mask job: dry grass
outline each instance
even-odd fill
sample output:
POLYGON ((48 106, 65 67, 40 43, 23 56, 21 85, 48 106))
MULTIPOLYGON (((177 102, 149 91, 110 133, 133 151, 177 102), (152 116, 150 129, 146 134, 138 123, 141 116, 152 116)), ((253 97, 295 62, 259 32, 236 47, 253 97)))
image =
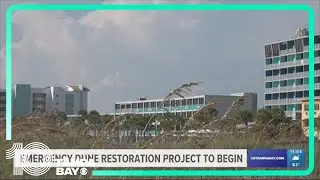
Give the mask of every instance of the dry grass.
MULTIPOLYGON (((116 117, 110 123, 105 124, 103 128, 99 128, 100 133, 95 136, 90 136, 88 132, 97 128, 95 125, 87 125, 80 121, 74 121, 68 126, 61 125, 62 120, 49 114, 36 114, 37 118, 21 118, 14 120, 12 129, 13 141, 5 141, 5 123, 3 120, 0 125, 0 145, 1 149, 0 164, 0 179, 36 179, 38 178, 26 175, 20 177, 16 176, 12 177, 12 160, 6 160, 4 154, 6 149, 10 148, 13 142, 22 142, 25 144, 36 141, 44 143, 51 148, 68 149, 74 149, 85 148, 90 149, 143 148, 157 149, 162 148, 188 148, 201 149, 206 148, 210 149, 225 148, 230 148, 234 149, 241 148, 247 149, 254 148, 302 148, 308 151, 307 143, 302 142, 303 138, 301 131, 299 131, 300 123, 293 124, 280 130, 272 126, 266 125, 257 125, 244 133, 239 132, 233 125, 229 124, 235 121, 227 115, 233 111, 237 111, 238 104, 241 97, 230 106, 226 114, 222 118, 214 120, 199 129, 209 129, 213 125, 223 131, 232 133, 197 137, 187 137, 179 135, 184 134, 194 119, 193 116, 180 131, 168 131, 147 141, 141 141, 130 144, 119 142, 119 123, 123 117, 116 117)), ((295 177, 294 179, 320 179, 320 162, 316 161, 316 169, 313 174, 308 177, 295 177)), ((190 83, 186 85, 180 86, 180 90, 173 90, 170 95, 165 99, 170 99, 174 94, 180 96, 183 88, 189 89, 194 85, 190 83)), ((40 179, 59 179, 56 175, 53 169, 51 170, 40 179)), ((86 177, 63 177, 62 179, 98 179, 89 175, 86 177)), ((316 146, 316 160, 320 159, 319 149, 320 145, 317 141, 316 146)), ((258 177, 237 177, 237 179, 258 179, 258 177)), ((201 179, 218 179, 214 178, 202 177, 201 179)), ((127 176, 120 179, 130 179, 127 176)), ((159 177, 155 179, 169 179, 159 177)), ((204 110, 207 106, 199 110, 200 111, 204 110)), ((152 116, 148 123, 152 121, 152 116)), ((169 178, 172 179, 180 179, 178 178, 169 178)))

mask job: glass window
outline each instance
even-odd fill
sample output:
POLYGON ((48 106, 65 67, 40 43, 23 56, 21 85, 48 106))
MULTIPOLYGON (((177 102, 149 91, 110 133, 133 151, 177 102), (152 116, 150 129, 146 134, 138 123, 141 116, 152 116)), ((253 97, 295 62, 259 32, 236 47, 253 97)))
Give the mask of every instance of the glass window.
POLYGON ((319 44, 320 42, 320 35, 316 35, 314 38, 314 40, 315 44, 319 44))
POLYGON ((266 77, 272 76, 272 70, 267 70, 266 73, 266 77))
POLYGON ((120 104, 115 104, 115 109, 120 109, 120 104))
POLYGON ((309 84, 309 78, 304 78, 303 80, 304 84, 309 84))
POLYGON ((289 79, 287 85, 290 86, 296 85, 295 84, 295 80, 294 79, 290 79, 290 81, 289 79))
POLYGON ((285 80, 281 81, 280 82, 280 87, 284 87, 287 86, 287 81, 285 80))
POLYGON ((303 59, 303 53, 299 53, 301 54, 296 54, 296 60, 300 60, 303 59))
POLYGON ((199 98, 199 104, 202 105, 204 104, 204 98, 199 98))
POLYGON ((287 56, 281 56, 280 59, 281 64, 282 63, 287 62, 287 56))
POLYGON ((287 42, 281 42, 280 45, 280 50, 286 50, 287 48, 287 42))
POLYGON ((280 99, 286 99, 287 97, 287 93, 280 93, 280 99))
POLYGON ((279 87, 280 83, 279 81, 275 81, 272 83, 272 87, 279 87))
POLYGON ((274 93, 276 94, 272 94, 272 99, 277 100, 275 99, 279 99, 279 93, 274 93))
POLYGON ((304 104, 304 110, 307 111, 309 110, 308 105, 309 104, 304 104))
POLYGON ((294 46, 294 41, 292 40, 290 41, 288 41, 287 44, 287 49, 292 49, 294 46))
POLYGON ((266 82, 265 85, 266 88, 272 88, 272 82, 266 82))
POLYGON ((144 104, 144 108, 149 108, 150 107, 149 102, 145 102, 144 104))
POLYGON ((302 109, 302 105, 300 104, 295 104, 295 110, 299 110, 298 111, 302 109))
POLYGON ((125 109, 126 105, 125 107, 125 104, 121 104, 121 109, 125 109))
POLYGON ((314 96, 320 96, 320 90, 315 90, 314 96))
POLYGON ((266 65, 268 65, 272 64, 272 60, 273 59, 269 58, 267 59, 266 60, 266 65))
POLYGON ((318 63, 317 62, 314 66, 315 71, 316 70, 319 70, 320 68, 320 64, 318 63))
POLYGON ((293 111, 295 109, 295 105, 294 104, 290 104, 288 105, 287 106, 287 111, 293 111))
POLYGON ((303 91, 297 91, 296 94, 296 98, 300 98, 303 97, 303 91))
POLYGON ((280 74, 282 75, 287 74, 287 68, 284 68, 280 69, 280 74))
POLYGON ((271 100, 272 97, 271 94, 265 94, 265 100, 271 100))
POLYGON ((297 66, 296 68, 296 72, 299 73, 299 72, 303 72, 304 68, 303 70, 303 66, 297 66))
POLYGON ((176 106, 180 106, 181 104, 181 100, 176 100, 176 106))
POLYGON ((289 55, 288 57, 288 61, 295 61, 295 55, 289 55))
POLYGON ((319 104, 315 104, 314 107, 315 110, 319 110, 319 104))
POLYGON ((314 57, 315 55, 315 57, 319 57, 320 55, 320 50, 315 51, 314 57))
POLYGON ((301 77, 300 79, 296 79, 296 85, 302 85, 303 83, 303 79, 301 77))
POLYGON ((303 57, 304 59, 308 59, 309 55, 309 52, 304 52, 303 57))
POLYGON ((309 71, 309 65, 304 65, 303 68, 304 73, 305 72, 309 71))
POLYGON ((186 104, 186 100, 184 98, 182 101, 182 106, 185 106, 186 104))
POLYGON ((288 92, 288 98, 294 98, 295 93, 293 92, 288 92))
POLYGON ((270 110, 271 110, 271 106, 265 106, 265 109, 270 110))
POLYGON ((156 107, 156 102, 151 102, 151 108, 152 108, 156 107))
MULTIPOLYGON (((143 108, 143 103, 138 103, 138 108, 143 108)), ((160 106, 159 104, 158 108, 160 106)))
POLYGON ((192 99, 187 99, 187 105, 192 105, 192 99))
POLYGON ((303 93, 303 97, 309 97, 309 91, 304 91, 303 93))
POLYGON ((287 109, 287 106, 285 105, 280 105, 280 109, 284 111, 288 110, 287 109))
POLYGON ((279 64, 280 62, 280 58, 278 57, 272 59, 272 64, 279 64))
POLYGON ((295 67, 291 67, 289 68, 288 69, 288 74, 295 73, 295 67))
POLYGON ((309 44, 309 38, 305 37, 307 38, 303 38, 303 40, 304 46, 308 46, 309 44))
POLYGON ((198 102, 198 98, 194 98, 196 99, 193 99, 193 104, 195 105, 200 104, 198 102))
POLYGON ((279 69, 276 69, 272 70, 273 77, 274 76, 279 75, 280 74, 280 70, 279 69))
POLYGON ((132 107, 133 109, 137 108, 137 103, 132 103, 132 107))

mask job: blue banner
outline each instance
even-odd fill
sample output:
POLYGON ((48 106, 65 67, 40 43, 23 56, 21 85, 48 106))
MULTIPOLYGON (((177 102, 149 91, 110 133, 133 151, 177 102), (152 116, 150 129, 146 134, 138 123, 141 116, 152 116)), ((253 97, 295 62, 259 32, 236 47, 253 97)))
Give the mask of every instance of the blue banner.
POLYGON ((261 168, 304 168, 305 166, 305 154, 304 150, 298 149, 292 149, 286 150, 288 149, 256 149, 252 150, 248 150, 248 167, 261 168))
POLYGON ((272 167, 287 167, 287 150, 285 149, 256 149, 252 150, 249 150, 248 153, 248 167, 256 167, 260 168, 265 167, 263 168, 272 167))

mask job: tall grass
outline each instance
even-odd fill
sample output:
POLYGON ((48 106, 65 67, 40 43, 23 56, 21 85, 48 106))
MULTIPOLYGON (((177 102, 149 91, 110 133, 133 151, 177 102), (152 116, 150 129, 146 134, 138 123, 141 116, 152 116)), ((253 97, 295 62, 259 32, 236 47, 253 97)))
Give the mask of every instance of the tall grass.
MULTIPOLYGON (((191 117, 180 131, 167 131, 147 141, 140 141, 133 143, 120 142, 119 138, 120 130, 119 123, 123 117, 116 117, 102 127, 99 127, 99 133, 92 136, 88 132, 98 129, 96 125, 88 125, 81 121, 73 121, 67 126, 63 125, 63 120, 58 117, 48 113, 40 113, 32 115, 39 118, 28 118, 24 117, 15 119, 13 122, 12 132, 13 136, 13 141, 5 141, 5 121, 1 121, 0 126, 0 145, 1 149, 0 164, 0 179, 37 179, 39 178, 26 175, 20 177, 12 175, 12 160, 5 160, 5 150, 10 148, 13 142, 22 142, 25 144, 37 141, 46 144, 49 148, 70 149, 78 149, 82 148, 91 149, 98 149, 143 148, 153 149, 170 148, 217 149, 230 148, 234 149, 241 148, 247 149, 254 148, 300 148, 304 149, 308 152, 307 144, 303 140, 303 136, 299 129, 300 123, 291 124, 290 127, 282 127, 281 130, 269 125, 255 125, 255 128, 247 129, 244 133, 236 128, 234 128, 234 124, 239 122, 230 116, 231 112, 238 111, 239 103, 244 97, 239 97, 229 108, 222 118, 213 119, 210 123, 203 125, 200 129, 212 129, 213 125, 221 130, 221 134, 208 134, 204 136, 194 136, 192 137, 180 136, 186 133, 195 118, 191 117)), ((189 83, 174 90, 164 99, 167 100, 175 96, 185 97, 182 93, 190 92, 192 87, 199 83, 189 83)), ((293 179, 320 179, 320 164, 318 160, 320 156, 319 150, 320 144, 316 142, 316 167, 314 173, 308 177, 296 177, 293 179)), ((90 175, 75 177, 68 176, 66 177, 56 177, 53 169, 48 172, 39 179, 98 179, 90 175)), ((218 102, 213 102, 200 109, 197 113, 202 111, 218 102)), ((152 115, 148 124, 154 120, 152 115)), ((212 179, 214 178, 203 177, 200 179, 212 179)), ((258 179, 258 177, 250 177, 249 179, 258 179)), ((128 177, 122 177, 122 179, 131 179, 128 177)), ((242 179, 248 179, 244 177, 236 177, 242 179)), ((165 179, 159 177, 155 179, 165 179)), ((173 180, 179 178, 169 178, 173 180)))

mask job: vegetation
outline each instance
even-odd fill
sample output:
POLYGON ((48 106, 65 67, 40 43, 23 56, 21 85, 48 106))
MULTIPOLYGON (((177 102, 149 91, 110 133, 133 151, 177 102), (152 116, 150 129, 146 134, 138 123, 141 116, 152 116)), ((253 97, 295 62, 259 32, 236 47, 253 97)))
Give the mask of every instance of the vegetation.
MULTIPOLYGON (((78 113, 80 116, 69 121, 64 113, 41 113, 33 114, 32 118, 20 117, 13 120, 13 141, 5 141, 5 121, 1 121, 0 142, 1 154, 11 147, 13 142, 19 142, 28 143, 36 141, 41 142, 52 148, 70 149, 85 148, 113 149, 118 148, 210 148, 277 148, 302 148, 308 150, 307 144, 303 141, 304 137, 301 128, 300 121, 290 121, 280 109, 273 109, 271 110, 261 109, 255 114, 248 111, 239 111, 238 109, 245 98, 241 97, 232 104, 225 114, 218 116, 219 112, 215 108, 215 104, 220 102, 210 102, 189 118, 177 116, 168 112, 163 115, 145 115, 145 116, 130 114, 116 117, 108 115, 101 115, 95 110, 88 112, 83 110, 78 113), (188 130, 219 130, 219 133, 211 133, 188 137, 182 135, 187 134, 188 130), (153 135, 156 129, 161 133, 153 135), (243 124, 243 128, 239 127, 239 124, 243 124)), ((8 179, 19 178, 12 176, 12 161, 6 160, 4 155, 0 157, 0 179, 8 179)), ((200 83, 187 83, 171 91, 162 104, 169 100, 175 96, 184 97, 192 88, 200 83)), ((320 176, 319 161, 317 161, 316 168, 313 174, 308 177, 318 179, 320 176)), ((51 170, 41 178, 43 179, 58 179, 51 170)), ((316 145, 316 154, 318 159, 320 158, 319 147, 319 142, 316 145)), ((96 179, 89 175, 86 177, 77 177, 75 178, 96 179)), ((25 175, 20 178, 37 178, 25 175)), ((73 177, 63 177, 63 179, 73 177)), ((300 177, 294 177, 295 180, 300 177)), ((242 179, 245 177, 238 177, 242 179)))

